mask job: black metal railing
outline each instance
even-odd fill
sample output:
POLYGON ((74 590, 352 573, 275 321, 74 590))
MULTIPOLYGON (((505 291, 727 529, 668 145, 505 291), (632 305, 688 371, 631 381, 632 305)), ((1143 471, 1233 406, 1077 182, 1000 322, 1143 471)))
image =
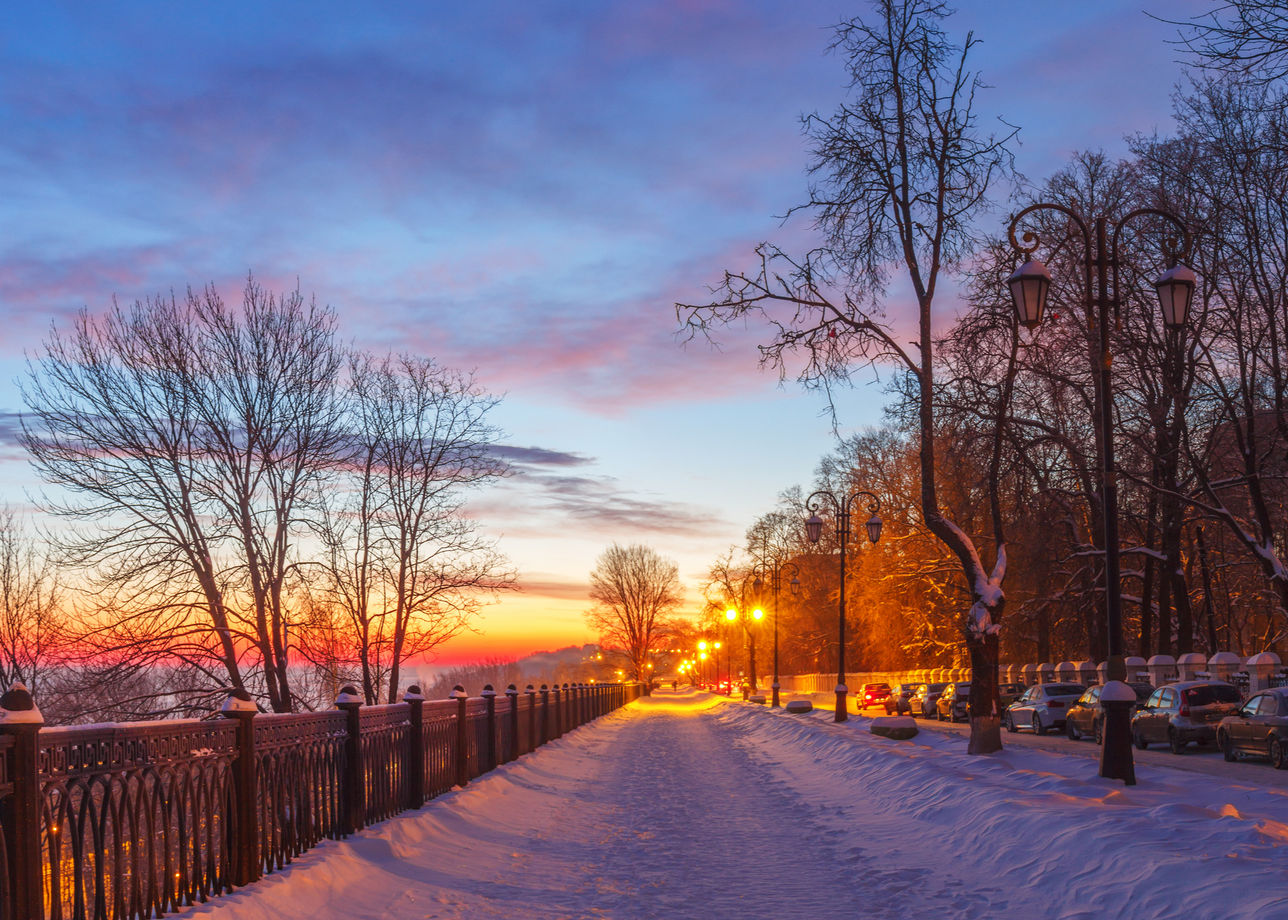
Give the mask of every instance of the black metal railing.
POLYGON ((304 714, 262 714, 246 698, 230 700, 220 719, 44 728, 30 696, 18 685, 0 699, 0 920, 141 920, 180 910, 271 874, 324 839, 336 839, 424 803, 640 696, 639 684, 563 685, 550 690, 508 688, 502 693, 427 703, 411 690, 403 703, 366 707, 344 692, 333 711, 304 714))

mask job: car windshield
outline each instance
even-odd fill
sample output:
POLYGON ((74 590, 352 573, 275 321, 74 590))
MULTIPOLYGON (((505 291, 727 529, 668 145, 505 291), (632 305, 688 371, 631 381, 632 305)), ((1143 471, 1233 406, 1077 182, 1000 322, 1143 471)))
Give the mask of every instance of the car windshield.
POLYGON ((1184 691, 1185 700, 1188 705, 1195 706, 1201 706, 1219 703, 1238 703, 1240 699, 1239 691, 1233 686, 1216 684, 1189 688, 1184 691))
POLYGON ((1053 696, 1064 695, 1079 695, 1083 692, 1084 688, 1078 685, 1052 684, 1045 688, 1048 694, 1053 696))

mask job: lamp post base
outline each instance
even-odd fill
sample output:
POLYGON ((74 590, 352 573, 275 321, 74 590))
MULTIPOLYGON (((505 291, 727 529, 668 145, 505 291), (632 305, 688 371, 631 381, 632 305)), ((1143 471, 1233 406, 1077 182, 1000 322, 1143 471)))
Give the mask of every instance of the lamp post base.
POLYGON ((1131 714, 1135 704, 1135 695, 1133 690, 1125 684, 1115 681, 1108 681, 1102 693, 1101 701, 1105 714, 1099 776, 1104 778, 1119 779, 1129 786, 1136 785, 1132 748, 1131 725, 1131 714))
POLYGON ((776 680, 772 685, 771 689, 772 691, 772 697, 771 708, 780 708, 780 685, 776 680))
POLYGON ((835 691, 836 699, 834 721, 839 723, 848 721, 848 711, 847 704, 848 688, 844 685, 838 684, 835 691))

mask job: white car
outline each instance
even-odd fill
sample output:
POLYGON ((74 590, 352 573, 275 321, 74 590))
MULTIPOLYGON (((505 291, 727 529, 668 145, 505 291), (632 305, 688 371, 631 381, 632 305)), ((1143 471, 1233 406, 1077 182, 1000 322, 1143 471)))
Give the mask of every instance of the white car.
POLYGON ((1036 734, 1045 735, 1049 729, 1063 727, 1070 707, 1084 693, 1085 687, 1075 684, 1051 683, 1031 686, 1006 709, 1004 720, 1008 732, 1016 732, 1022 727, 1030 727, 1036 734))

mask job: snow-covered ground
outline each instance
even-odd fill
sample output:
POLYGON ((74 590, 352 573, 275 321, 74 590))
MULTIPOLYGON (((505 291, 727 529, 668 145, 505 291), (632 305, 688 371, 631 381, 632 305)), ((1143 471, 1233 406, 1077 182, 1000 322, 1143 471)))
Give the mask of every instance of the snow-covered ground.
POLYGON ((1151 766, 1139 766, 1137 788, 1097 778, 1091 759, 1017 747, 992 757, 967 757, 961 737, 929 731, 903 743, 872 736, 864 717, 836 726, 827 712, 801 716, 684 692, 639 701, 427 805, 342 842, 325 844, 246 890, 189 911, 189 916, 236 920, 357 920, 361 918, 593 918, 710 920, 862 918, 866 920, 1047 920, 1185 918, 1288 918, 1288 796, 1283 791, 1151 766))

